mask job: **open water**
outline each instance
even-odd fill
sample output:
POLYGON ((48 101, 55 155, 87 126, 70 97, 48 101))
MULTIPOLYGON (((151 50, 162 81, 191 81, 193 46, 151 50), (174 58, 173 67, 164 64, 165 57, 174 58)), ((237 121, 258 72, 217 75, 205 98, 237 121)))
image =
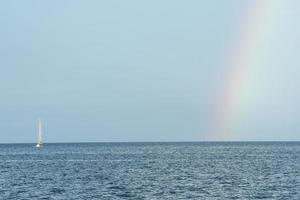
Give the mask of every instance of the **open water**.
POLYGON ((0 144, 0 199, 85 199, 106 199, 110 200, 121 199, 227 199, 300 199, 300 142, 294 142, 203 142, 197 143, 81 143, 59 144, 47 144, 42 148, 35 148, 33 144, 0 144))

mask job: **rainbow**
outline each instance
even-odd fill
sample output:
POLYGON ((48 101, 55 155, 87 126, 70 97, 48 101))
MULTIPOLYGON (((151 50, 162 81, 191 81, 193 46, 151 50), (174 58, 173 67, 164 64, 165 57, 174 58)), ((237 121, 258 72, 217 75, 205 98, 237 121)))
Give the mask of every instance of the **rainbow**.
POLYGON ((217 97, 216 104, 215 121, 212 133, 210 135, 213 140, 239 140, 243 134, 236 130, 239 128, 243 113, 247 106, 251 106, 251 100, 255 95, 255 89, 252 88, 255 82, 255 78, 259 72, 259 69, 267 55, 270 39, 274 25, 276 21, 274 16, 276 16, 277 9, 279 9, 279 3, 284 1, 276 0, 251 0, 247 6, 247 11, 241 19, 241 26, 237 26, 239 29, 237 35, 234 40, 232 49, 227 57, 226 68, 225 82, 223 82, 220 90, 222 91, 217 97))

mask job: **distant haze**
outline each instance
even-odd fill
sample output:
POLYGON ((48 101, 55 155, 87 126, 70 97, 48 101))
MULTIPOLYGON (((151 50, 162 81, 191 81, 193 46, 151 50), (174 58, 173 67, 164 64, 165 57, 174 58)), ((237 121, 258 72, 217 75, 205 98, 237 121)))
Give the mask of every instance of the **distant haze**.
POLYGON ((246 140, 300 140, 300 25, 300 1, 290 0, 239 0, 141 1, 136 0, 88 1, 35 0, 19 1, 8 0, 0 2, 0 143, 21 142, 37 142, 37 119, 42 118, 45 142, 160 141, 246 140))

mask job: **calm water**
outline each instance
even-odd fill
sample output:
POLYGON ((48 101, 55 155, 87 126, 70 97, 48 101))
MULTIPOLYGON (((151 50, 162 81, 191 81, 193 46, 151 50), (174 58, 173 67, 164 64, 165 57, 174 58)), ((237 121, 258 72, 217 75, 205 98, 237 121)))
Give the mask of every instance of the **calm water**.
POLYGON ((0 145, 0 199, 264 199, 300 199, 300 143, 292 143, 108 143, 64 144, 47 144, 41 149, 34 148, 34 144, 6 144, 0 145))

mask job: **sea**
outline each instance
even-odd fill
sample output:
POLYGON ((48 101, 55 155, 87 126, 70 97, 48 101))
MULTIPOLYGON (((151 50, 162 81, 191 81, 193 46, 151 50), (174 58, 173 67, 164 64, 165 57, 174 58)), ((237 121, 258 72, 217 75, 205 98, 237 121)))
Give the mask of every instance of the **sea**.
POLYGON ((50 143, 41 148, 36 148, 34 144, 0 144, 0 199, 8 200, 15 199, 21 200, 46 199, 61 200, 72 199, 76 200, 103 199, 111 200, 120 199, 148 199, 152 200, 159 199, 165 200, 196 199, 277 199, 300 200, 300 142, 165 142, 158 143, 50 143))

